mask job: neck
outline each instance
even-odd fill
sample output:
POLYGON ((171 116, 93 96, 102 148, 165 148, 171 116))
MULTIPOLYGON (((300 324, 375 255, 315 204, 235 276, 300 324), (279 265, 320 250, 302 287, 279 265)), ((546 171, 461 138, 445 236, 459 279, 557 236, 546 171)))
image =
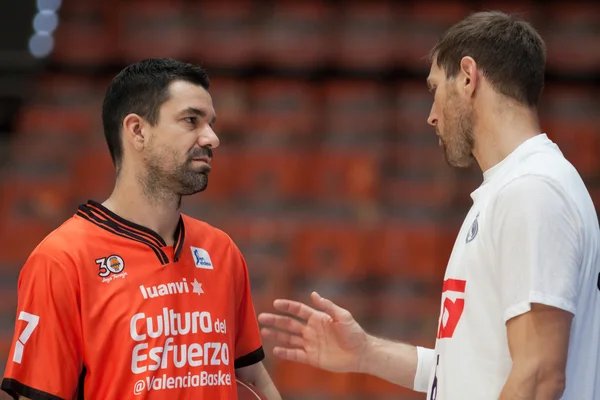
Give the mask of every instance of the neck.
POLYGON ((501 109, 498 107, 487 112, 481 112, 474 129, 475 139, 475 145, 473 150, 473 154, 483 173, 500 162, 524 142, 540 133, 540 127, 536 110, 517 105, 513 103, 504 103, 501 109))
POLYGON ((121 217, 129 221, 146 227, 154 231, 163 238, 168 245, 173 245, 175 232, 180 218, 180 209, 181 197, 172 194, 160 193, 156 193, 148 188, 138 179, 124 176, 125 171, 121 171, 112 194, 103 204, 107 208, 121 217))

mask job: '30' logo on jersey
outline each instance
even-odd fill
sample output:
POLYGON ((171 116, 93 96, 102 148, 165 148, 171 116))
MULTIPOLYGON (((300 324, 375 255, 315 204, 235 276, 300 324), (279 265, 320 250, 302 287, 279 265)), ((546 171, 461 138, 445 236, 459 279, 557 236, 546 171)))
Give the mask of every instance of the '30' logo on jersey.
POLYGON ((443 289, 443 307, 441 311, 438 334, 437 337, 439 339, 452 337, 464 310, 465 301, 464 296, 466 285, 466 280, 450 279, 444 280, 443 289), (447 292, 453 292, 452 298, 455 300, 451 299, 447 292))
POLYGON ((125 266, 123 259, 117 255, 112 255, 108 257, 96 259, 95 261, 99 268, 98 276, 102 277, 104 282, 109 282, 116 277, 125 277, 127 273, 123 273, 125 266))

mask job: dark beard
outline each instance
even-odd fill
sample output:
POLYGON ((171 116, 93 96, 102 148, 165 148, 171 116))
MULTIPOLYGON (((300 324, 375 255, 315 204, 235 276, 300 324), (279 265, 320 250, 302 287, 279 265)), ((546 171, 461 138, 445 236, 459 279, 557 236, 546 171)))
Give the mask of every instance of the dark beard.
POLYGON ((162 167, 165 164, 159 159, 148 160, 147 163, 146 175, 138 178, 141 184, 147 197, 151 200, 170 203, 172 202, 181 203, 181 197, 195 194, 203 191, 207 188, 208 182, 209 166, 204 166, 197 168, 193 167, 193 159, 206 156, 212 160, 212 152, 210 148, 205 148, 201 149, 196 149, 189 155, 188 159, 185 163, 178 166, 174 171, 168 172, 164 171, 162 167))

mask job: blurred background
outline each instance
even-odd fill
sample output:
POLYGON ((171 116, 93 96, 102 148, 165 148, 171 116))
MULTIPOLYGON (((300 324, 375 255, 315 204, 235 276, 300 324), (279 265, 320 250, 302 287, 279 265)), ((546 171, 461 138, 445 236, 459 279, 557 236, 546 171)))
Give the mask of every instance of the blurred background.
MULTIPOLYGON (((352 311, 357 320, 371 333, 431 347, 434 343, 443 274, 457 230, 471 202, 469 195, 482 180, 478 169, 456 170, 447 166, 433 129, 425 122, 433 100, 424 83, 429 67, 424 57, 442 32, 472 11, 491 9, 521 13, 540 31, 548 46, 547 85, 540 110, 543 129, 581 172, 596 202, 600 206, 600 4, 591 2, 419 1, 327 1, 71 0, 2 0, 0 18, 0 319, 0 373, 9 351, 15 318, 17 277, 22 263, 39 241, 89 199, 104 201, 112 189, 114 173, 102 132, 100 113, 104 92, 113 76, 128 64, 149 57, 172 57, 201 64, 209 70, 222 145, 216 150, 208 191, 185 200, 184 211, 229 233, 247 258, 257 312, 271 310, 272 299, 282 296, 308 302, 310 290, 317 290, 352 311)), ((270 353, 272 345, 266 342, 267 366, 285 399, 421 399, 425 397, 363 375, 325 373, 308 367, 276 360, 270 353)))

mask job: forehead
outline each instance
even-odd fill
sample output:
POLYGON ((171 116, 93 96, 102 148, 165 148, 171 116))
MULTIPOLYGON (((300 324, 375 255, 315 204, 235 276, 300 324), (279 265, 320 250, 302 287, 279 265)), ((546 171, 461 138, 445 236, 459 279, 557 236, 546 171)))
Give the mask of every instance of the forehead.
POLYGON ((429 87, 433 84, 438 84, 443 80, 444 76, 443 70, 438 66, 436 60, 433 60, 430 70, 429 75, 427 78, 427 83, 429 87))
POLYGON ((199 85, 184 81, 174 81, 169 86, 169 98, 162 107, 176 110, 191 107, 199 109, 210 109, 214 114, 212 99, 208 91, 199 85))

